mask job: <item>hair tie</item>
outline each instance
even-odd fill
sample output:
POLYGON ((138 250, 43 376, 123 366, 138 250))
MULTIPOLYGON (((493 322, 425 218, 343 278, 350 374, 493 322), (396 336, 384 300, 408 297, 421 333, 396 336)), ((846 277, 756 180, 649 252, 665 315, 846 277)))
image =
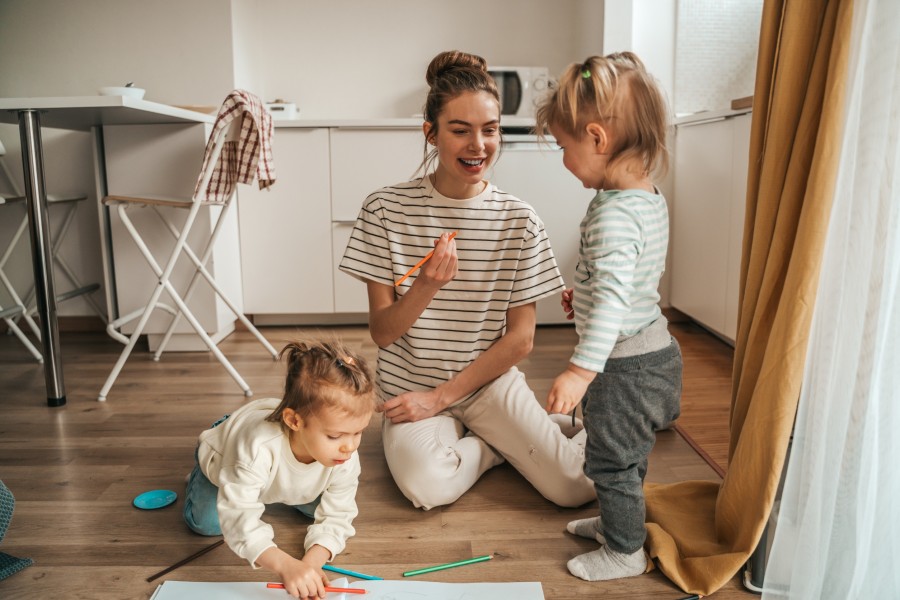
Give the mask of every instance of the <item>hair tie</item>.
POLYGON ((589 79, 591 76, 591 71, 588 69, 584 69, 581 74, 584 79, 589 79))

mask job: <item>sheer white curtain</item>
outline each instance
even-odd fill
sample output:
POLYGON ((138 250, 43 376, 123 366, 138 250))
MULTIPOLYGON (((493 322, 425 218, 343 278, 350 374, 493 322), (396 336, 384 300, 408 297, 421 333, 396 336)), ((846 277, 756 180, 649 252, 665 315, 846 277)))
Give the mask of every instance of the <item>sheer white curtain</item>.
POLYGON ((763 598, 857 599, 900 598, 900 349, 900 33, 900 3, 896 0, 856 0, 848 75, 847 117, 831 218, 828 231, 791 454, 766 574, 763 598))

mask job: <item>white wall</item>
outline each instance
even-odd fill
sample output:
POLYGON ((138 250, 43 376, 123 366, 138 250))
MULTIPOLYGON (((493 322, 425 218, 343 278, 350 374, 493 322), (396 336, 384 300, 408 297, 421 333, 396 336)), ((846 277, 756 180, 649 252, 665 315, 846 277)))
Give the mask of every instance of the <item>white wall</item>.
POLYGON ((220 0, 77 0, 3 0, 0 6, 0 97, 84 95, 95 94, 100 86, 122 85, 130 81, 147 90, 146 99, 171 104, 219 104, 231 88, 232 80, 231 16, 228 4, 220 0))
POLYGON ((752 95, 754 90, 759 33, 763 0, 678 0, 676 60, 677 79, 674 111, 680 115, 709 110, 729 109, 731 100, 752 95))
POLYGON ((479 54, 493 65, 543 65, 555 74, 577 58, 579 39, 575 34, 579 11, 586 0, 457 0, 450 2, 343 0, 234 0, 236 39, 253 40, 252 57, 238 71, 242 79, 259 81, 257 93, 269 101, 279 98, 299 104, 301 118, 351 118, 406 117, 421 112, 426 90, 424 75, 429 60, 442 50, 459 49, 479 54))

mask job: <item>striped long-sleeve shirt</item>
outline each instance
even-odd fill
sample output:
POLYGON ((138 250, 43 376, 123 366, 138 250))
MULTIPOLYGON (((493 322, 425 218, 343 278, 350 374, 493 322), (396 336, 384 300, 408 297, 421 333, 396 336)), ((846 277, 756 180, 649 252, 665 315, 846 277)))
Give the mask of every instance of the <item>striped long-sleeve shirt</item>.
POLYGON ((668 211, 663 195, 634 190, 618 191, 600 191, 592 201, 580 226, 579 262, 576 268, 573 305, 579 341, 571 359, 572 364, 596 372, 602 372, 613 348, 618 341, 635 335, 660 317, 658 285, 664 270, 668 243, 668 211))
MULTIPOLYGON (((457 231, 458 275, 440 290, 408 331, 388 347, 379 349, 377 369, 382 390, 388 398, 412 390, 431 389, 448 380, 471 363, 503 335, 508 308, 527 304, 563 290, 563 283, 544 226, 530 205, 488 183, 484 192, 470 199, 460 200, 441 196, 427 177, 378 190, 365 200, 340 265, 341 270, 364 281, 372 281, 392 285, 434 247, 434 241, 443 233, 457 231)), ((418 271, 396 288, 396 294, 403 296, 415 279, 418 271)))

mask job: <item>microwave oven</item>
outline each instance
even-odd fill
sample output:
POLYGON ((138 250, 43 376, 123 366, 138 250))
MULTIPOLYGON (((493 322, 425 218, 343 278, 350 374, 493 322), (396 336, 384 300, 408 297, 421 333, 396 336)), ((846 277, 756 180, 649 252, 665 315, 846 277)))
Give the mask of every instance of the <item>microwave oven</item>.
POLYGON ((489 67, 488 72, 495 81, 500 95, 501 115, 507 115, 519 117, 533 117, 535 113, 535 107, 543 97, 553 86, 546 67, 523 67, 489 67))

